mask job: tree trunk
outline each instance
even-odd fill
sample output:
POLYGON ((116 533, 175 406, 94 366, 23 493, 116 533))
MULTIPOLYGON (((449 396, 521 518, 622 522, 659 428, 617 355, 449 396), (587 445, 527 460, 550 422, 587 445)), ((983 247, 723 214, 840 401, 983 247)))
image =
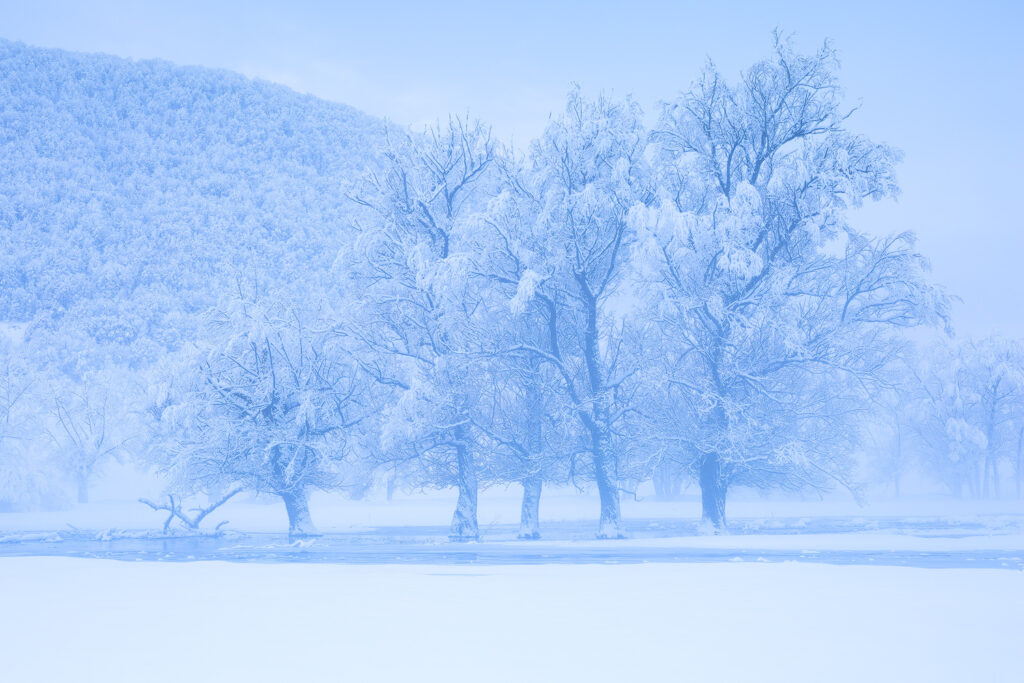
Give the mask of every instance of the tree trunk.
POLYGON ((478 482, 473 455, 467 440, 466 427, 462 426, 456 429, 457 482, 459 494, 455 511, 452 519, 449 539, 455 541, 473 541, 479 539, 479 533, 477 515, 478 482))
POLYGON ((655 472, 652 481, 654 487, 656 500, 667 500, 668 498, 665 479, 660 472, 655 472))
POLYGON ((533 472, 522 480, 523 492, 521 511, 521 521, 518 538, 524 540, 536 540, 540 538, 539 523, 539 507, 543 483, 543 468, 542 464, 544 407, 539 387, 539 360, 531 356, 526 398, 528 410, 527 435, 527 444, 529 461, 526 466, 533 472))
POLYGON ((523 495, 521 511, 521 521, 518 538, 522 540, 536 540, 540 538, 539 523, 539 509, 543 480, 538 474, 523 480, 523 495))
POLYGON ((660 500, 674 500, 679 497, 681 490, 682 478, 678 467, 675 462, 669 461, 661 463, 655 471, 653 478, 656 498, 660 500))
POLYGON ((983 497, 989 498, 994 486, 995 494, 998 498, 998 484, 997 459, 993 443, 995 430, 997 397, 999 382, 998 379, 992 391, 992 397, 988 413, 985 435, 986 439, 986 447, 983 468, 983 497))
POLYGON ((602 443, 595 447, 594 461, 595 473, 600 501, 600 517, 597 538, 602 539, 620 539, 625 537, 621 521, 619 490, 612 468, 602 443))
POLYGON ((602 539, 626 537, 622 531, 617 472, 608 449, 610 398, 603 376, 598 329, 598 313, 597 296, 591 289, 584 273, 577 273, 576 277, 585 307, 586 329, 583 340, 584 360, 587 372, 589 406, 580 410, 580 416, 591 436, 591 454, 600 500, 600 517, 597 537, 602 539))
POLYGON ((655 495, 658 500, 672 500, 672 482, 668 467, 666 463, 661 463, 654 472, 653 483, 655 491, 655 495))
POLYGON ((300 538, 320 535, 313 523, 309 512, 307 492, 301 488, 296 490, 284 492, 279 494, 285 504, 289 522, 289 538, 300 538))
POLYGON ((986 498, 990 498, 990 473, 992 462, 991 456, 989 451, 987 451, 983 462, 982 497, 986 498))
POLYGON ((999 466, 998 458, 990 450, 987 454, 986 459, 986 497, 993 497, 998 499, 1000 497, 999 466))
POLYGON ((1024 427, 1019 431, 1015 467, 1016 483, 1016 495, 1019 500, 1022 496, 1022 483, 1024 483, 1024 462, 1022 462, 1022 451, 1024 451, 1024 427))
POLYGON ((701 490, 702 516, 702 525, 709 533, 723 533, 726 528, 725 506, 726 502, 727 485, 721 470, 721 462, 717 454, 708 454, 701 464, 699 475, 699 482, 701 490))
POLYGON ((517 537, 522 540, 536 540, 540 538, 539 523, 539 509, 543 480, 538 474, 522 480, 523 492, 520 529, 517 537))
POLYGON ((77 502, 80 504, 85 504, 89 502, 89 494, 88 477, 86 473, 80 472, 77 476, 77 502))
POLYGON ((600 502, 600 517, 597 539, 619 539, 626 538, 622 528, 618 482, 613 464, 608 454, 607 443, 604 429, 593 416, 586 416, 585 421, 591 436, 591 453, 600 502))

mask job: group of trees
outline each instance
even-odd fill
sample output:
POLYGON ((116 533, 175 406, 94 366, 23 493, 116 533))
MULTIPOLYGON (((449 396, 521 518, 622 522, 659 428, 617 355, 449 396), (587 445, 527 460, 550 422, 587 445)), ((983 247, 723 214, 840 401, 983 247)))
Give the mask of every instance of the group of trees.
MULTIPOLYGON (((927 268, 909 233, 876 239, 848 225, 845 213, 865 200, 894 195, 896 153, 848 130, 830 47, 802 56, 778 40, 774 54, 730 85, 710 64, 693 88, 665 106, 655 128, 648 129, 635 102, 570 92, 566 107, 523 157, 498 145, 484 124, 455 119, 420 136, 392 133, 379 165, 351 195, 362 211, 328 278, 329 311, 319 311, 316 338, 308 340, 307 355, 344 368, 341 379, 309 387, 304 371, 290 367, 292 385, 274 379, 274 355, 296 358, 248 329, 249 321, 227 321, 230 354, 202 352, 187 389, 161 416, 176 447, 164 449, 183 481, 246 485, 283 496, 296 533, 309 527, 300 489, 333 486, 346 456, 368 459, 413 483, 459 489, 450 535, 459 539, 477 538, 477 491, 488 482, 520 482, 524 488, 522 535, 535 538, 543 482, 593 482, 600 497, 598 536, 621 537, 620 491, 668 468, 699 482, 705 522, 723 528, 730 485, 791 488, 853 486, 851 469, 877 394, 892 384, 897 362, 906 355, 904 328, 943 322, 946 300, 926 279, 927 268)), ((280 319, 263 321, 278 335, 294 324, 280 319)))
POLYGON ((128 387, 109 388, 103 373, 90 373, 78 382, 56 375, 47 377, 33 366, 4 339, 0 339, 0 511, 20 508, 55 504, 63 498, 65 488, 72 488, 79 503, 88 503, 90 487, 100 469, 108 462, 122 458, 130 453, 130 437, 138 432, 139 425, 132 423, 129 407, 132 395, 128 387))
MULTIPOLYGON (((135 445, 171 482, 170 514, 180 513, 179 496, 204 494, 219 502, 244 489, 282 498, 294 536, 315 533, 306 498, 312 489, 362 491, 375 470, 409 486, 458 489, 450 536, 462 540, 478 538, 477 495, 483 485, 517 483, 523 487, 521 537, 537 538, 544 483, 572 483, 598 490, 598 537, 622 537, 620 494, 651 478, 662 495, 677 493, 681 479, 694 480, 701 490, 703 520, 712 529, 724 528, 729 487, 825 490, 838 485, 856 491, 858 456, 866 451, 888 452, 886 476, 896 481, 912 454, 954 492, 998 493, 1001 466, 1011 463, 1019 489, 1024 425, 1021 347, 1008 342, 946 343, 924 362, 903 333, 910 327, 947 325, 949 308, 909 233, 877 237, 852 228, 846 215, 865 201, 895 196, 897 152, 850 131, 851 112, 843 109, 832 48, 802 55, 777 38, 773 54, 730 83, 710 63, 692 88, 665 104, 652 127, 634 101, 570 91, 565 108, 524 153, 501 146, 484 123, 454 118, 420 135, 388 128, 362 179, 336 188, 350 220, 317 235, 306 273, 289 257, 286 268, 246 280, 190 324, 196 332, 140 371, 151 390, 134 408, 135 445)), ((53 438, 77 453, 82 482, 101 459, 126 447, 107 431, 103 396, 80 392, 74 402, 62 394, 54 401, 53 438)), ((9 374, 1 418, 0 449, 18 437, 12 409, 21 385, 9 374)))
POLYGON ((1007 339, 991 337, 980 340, 945 340, 918 357, 908 357, 898 372, 899 382, 878 425, 881 442, 877 457, 886 479, 892 483, 894 493, 899 494, 900 478, 920 468, 956 496, 968 495, 975 498, 1000 497, 1003 475, 1010 474, 1015 495, 1020 498, 1024 492, 1024 345, 1007 339))

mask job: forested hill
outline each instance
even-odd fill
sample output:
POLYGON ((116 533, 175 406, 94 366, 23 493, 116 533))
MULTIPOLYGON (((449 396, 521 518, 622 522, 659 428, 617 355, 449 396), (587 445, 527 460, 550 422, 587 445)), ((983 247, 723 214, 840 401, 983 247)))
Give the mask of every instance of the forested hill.
POLYGON ((266 286, 316 275, 331 264, 353 208, 345 193, 365 170, 377 141, 383 136, 384 123, 354 109, 224 71, 35 48, 0 40, 0 323, 27 323, 25 339, 73 374, 103 357, 119 362, 142 362, 178 345, 194 329, 193 320, 226 289, 256 282, 266 286))

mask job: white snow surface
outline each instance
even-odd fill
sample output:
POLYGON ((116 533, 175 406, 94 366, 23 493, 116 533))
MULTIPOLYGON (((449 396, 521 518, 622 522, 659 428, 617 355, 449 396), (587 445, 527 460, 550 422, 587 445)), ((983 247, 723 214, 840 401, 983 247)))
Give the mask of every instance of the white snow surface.
POLYGON ((28 683, 50 681, 672 681, 1017 681, 1024 661, 1024 573, 1004 570, 938 570, 805 564, 669 564, 482 567, 376 566, 123 562, 61 558, 0 558, 0 654, 4 680, 28 683))

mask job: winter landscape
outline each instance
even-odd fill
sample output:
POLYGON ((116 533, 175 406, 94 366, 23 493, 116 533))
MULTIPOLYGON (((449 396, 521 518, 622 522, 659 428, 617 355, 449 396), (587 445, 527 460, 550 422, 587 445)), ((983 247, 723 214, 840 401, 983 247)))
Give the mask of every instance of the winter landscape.
POLYGON ((0 681, 679 681, 1017 681, 1024 677, 1024 283, 1019 209, 1024 10, 1018 3, 851 8, 735 3, 733 7, 598 4, 490 9, 477 5, 363 7, 329 3, 0 3, 0 681))

